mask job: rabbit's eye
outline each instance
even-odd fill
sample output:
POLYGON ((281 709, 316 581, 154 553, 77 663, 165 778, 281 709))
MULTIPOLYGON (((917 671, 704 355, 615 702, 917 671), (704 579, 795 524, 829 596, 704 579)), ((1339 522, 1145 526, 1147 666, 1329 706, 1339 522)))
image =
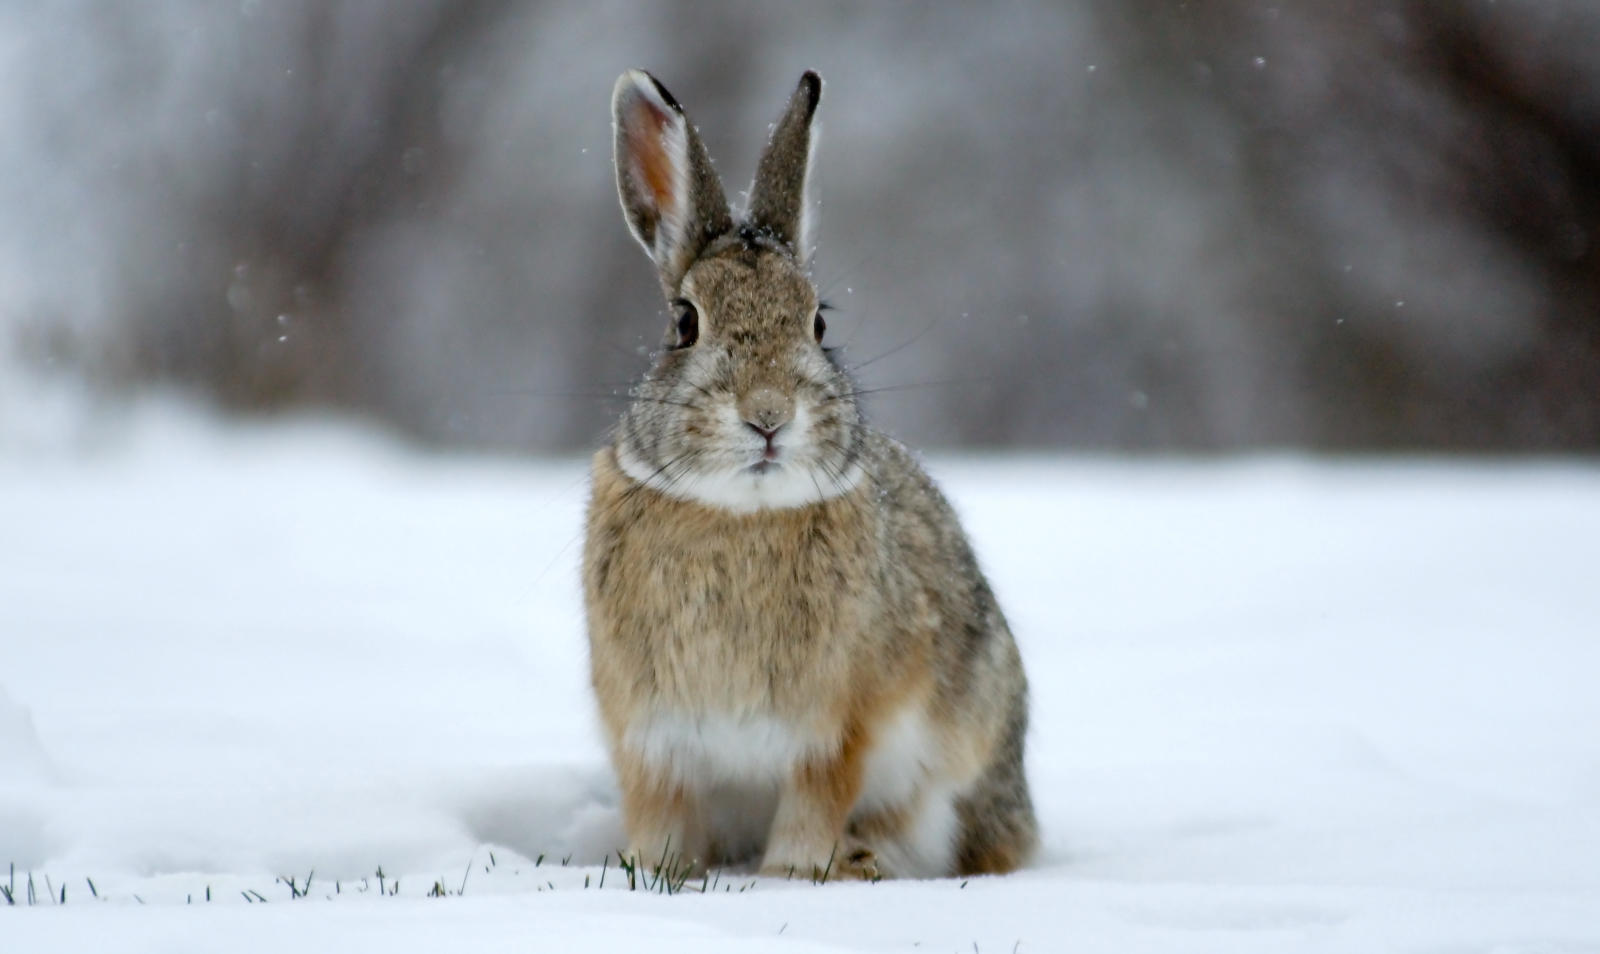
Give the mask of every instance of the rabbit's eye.
POLYGON ((819 308, 814 318, 813 328, 815 340, 820 343, 824 336, 826 328, 826 323, 819 308))
POLYGON ((698 336, 698 312, 694 305, 686 300, 680 300, 674 303, 678 309, 678 316, 675 323, 676 337, 674 349, 686 348, 694 344, 698 336))

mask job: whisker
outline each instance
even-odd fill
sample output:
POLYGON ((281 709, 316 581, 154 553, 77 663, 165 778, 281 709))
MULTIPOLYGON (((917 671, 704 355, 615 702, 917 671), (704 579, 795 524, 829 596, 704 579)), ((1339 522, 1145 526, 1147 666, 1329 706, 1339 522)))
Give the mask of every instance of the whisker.
POLYGON ((826 460, 819 460, 817 464, 841 496, 848 491, 843 482, 843 470, 826 460))
MULTIPOLYGON (((862 456, 859 450, 859 441, 853 446, 848 446, 833 437, 821 437, 817 443, 836 449, 843 458, 852 459, 852 463, 859 462, 862 456)), ((842 466, 833 466, 831 462, 819 461, 823 467, 835 475, 831 478, 843 493, 844 470, 842 466)), ((879 491, 884 490, 883 485, 874 472, 868 467, 862 466, 861 474, 879 491)), ((864 430, 864 424, 856 426, 864 430)))
POLYGON ((950 314, 946 313, 941 315, 937 315, 909 339, 873 357, 846 368, 848 372, 853 373, 861 369, 898 353, 916 343, 937 327, 949 319, 950 314))
MULTIPOLYGON (((823 490, 816 476, 816 468, 808 467, 803 469, 811 480, 817 493, 817 497, 818 501, 825 500, 828 495, 823 490)), ((818 462, 823 468, 826 474, 826 467, 822 462, 818 462)), ((836 482, 835 487, 842 490, 836 482)))
POLYGON ((629 402, 639 402, 670 406, 675 406, 703 412, 704 408, 700 405, 694 403, 661 398, 656 398, 638 395, 628 397, 629 402))
POLYGON ((993 378, 955 378, 934 381, 912 382, 869 388, 857 388, 850 391, 826 395, 818 403, 826 403, 843 399, 881 393, 965 384, 992 383, 993 378))
POLYGON ((494 393, 556 398, 583 398, 624 403, 640 402, 682 407, 703 412, 703 406, 699 404, 643 394, 619 391, 607 392, 584 392, 580 391, 566 392, 540 391, 528 389, 506 389, 494 393))
POLYGON ((819 296, 838 306, 838 291, 845 286, 844 283, 863 273, 865 265, 875 265, 882 260, 887 251, 885 247, 874 247, 849 264, 834 272, 826 284, 819 287, 819 296))
POLYGON ((659 491, 671 489, 681 478, 683 474, 673 476, 668 473, 669 469, 692 459, 700 454, 699 450, 691 448, 669 459, 642 481, 638 481, 623 494, 623 500, 628 500, 635 494, 647 488, 659 491), (657 478, 666 478, 665 486, 654 486, 657 478))
POLYGON ((588 383, 591 388, 600 389, 596 391, 587 391, 547 390, 539 388, 508 386, 466 390, 459 392, 483 395, 514 395, 559 396, 586 396, 592 393, 624 393, 638 384, 637 378, 624 381, 596 380, 588 383))

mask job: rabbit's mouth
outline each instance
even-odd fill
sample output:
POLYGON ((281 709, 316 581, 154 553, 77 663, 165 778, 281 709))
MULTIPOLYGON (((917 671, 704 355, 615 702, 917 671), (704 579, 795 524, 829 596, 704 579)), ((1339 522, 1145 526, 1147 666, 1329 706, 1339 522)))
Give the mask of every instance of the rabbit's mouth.
POLYGON ((671 497, 690 500, 738 513, 782 509, 805 506, 853 493, 863 478, 864 471, 859 461, 843 465, 837 475, 824 468, 815 470, 805 457, 784 453, 776 459, 743 460, 732 466, 682 469, 648 463, 625 442, 615 450, 618 466, 628 477, 671 497))
POLYGON ((745 423, 730 402, 713 412, 715 416, 700 423, 697 433, 709 437, 703 449, 688 439, 665 447, 638 444, 630 427, 620 428, 615 449, 617 464, 628 477, 671 497, 690 500, 739 513, 800 507, 851 494, 863 478, 863 464, 856 456, 827 458, 816 436, 811 409, 802 403, 789 424, 759 434, 745 423))
POLYGON ((792 454, 787 453, 787 448, 775 445, 770 437, 766 447, 760 451, 760 457, 748 468, 751 473, 764 474, 773 469, 781 467, 792 454))

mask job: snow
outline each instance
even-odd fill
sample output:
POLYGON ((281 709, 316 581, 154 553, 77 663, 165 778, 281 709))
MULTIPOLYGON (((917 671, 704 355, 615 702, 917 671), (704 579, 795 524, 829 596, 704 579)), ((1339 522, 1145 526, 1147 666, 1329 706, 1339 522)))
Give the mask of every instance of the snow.
POLYGON ((630 892, 613 859, 621 829, 587 691, 576 577, 584 462, 428 455, 351 426, 313 419, 243 427, 156 405, 82 447, 0 440, 0 880, 20 903, 0 911, 0 946, 13 951, 334 950, 612 950, 644 942, 654 951, 1600 951, 1600 585, 1600 468, 1589 462, 1320 461, 1283 457, 1198 461, 935 457, 930 464, 962 512, 1022 644, 1034 692, 1029 763, 1045 837, 1037 863, 1009 878, 818 886, 723 873, 715 894, 630 892))

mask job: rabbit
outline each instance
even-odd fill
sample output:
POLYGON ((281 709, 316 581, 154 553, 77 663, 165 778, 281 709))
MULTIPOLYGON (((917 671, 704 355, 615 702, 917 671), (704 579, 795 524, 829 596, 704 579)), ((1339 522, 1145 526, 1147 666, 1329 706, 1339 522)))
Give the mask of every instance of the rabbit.
POLYGON ((665 343, 638 384, 608 443, 593 456, 582 565, 592 682, 620 793, 628 853, 638 861, 694 872, 758 859, 761 875, 868 879, 1004 873, 1023 865, 1037 842, 1036 823, 1023 765, 1028 691, 1017 645, 952 509, 907 448, 864 424, 851 378, 824 340, 826 324, 809 271, 812 220, 808 185, 822 79, 807 71, 769 139, 743 213, 731 210, 696 129, 664 86, 645 71, 629 70, 614 88, 615 173, 626 223, 654 262, 671 315, 665 343))

